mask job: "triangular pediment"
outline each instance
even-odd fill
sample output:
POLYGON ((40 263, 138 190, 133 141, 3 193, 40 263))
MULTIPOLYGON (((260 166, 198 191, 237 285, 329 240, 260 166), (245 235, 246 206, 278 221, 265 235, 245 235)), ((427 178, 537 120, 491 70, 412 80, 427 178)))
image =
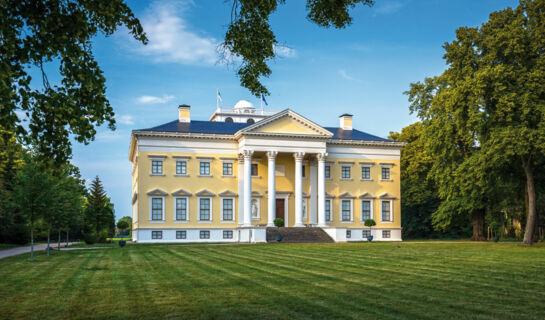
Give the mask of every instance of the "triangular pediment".
POLYGON ((173 196, 189 196, 193 195, 191 193, 186 191, 182 189, 180 189, 172 193, 173 196))
POLYGON ((379 197, 383 199, 395 199, 397 198, 393 195, 389 193, 386 192, 379 195, 379 197))
POLYGON ((368 192, 366 192, 362 194, 359 197, 359 198, 364 199, 374 199, 375 197, 375 196, 368 192))
POLYGON ((148 195, 153 196, 164 196, 168 195, 168 193, 162 190, 157 188, 157 189, 152 190, 147 193, 148 195))
POLYGON ((339 198, 355 198, 355 197, 352 193, 348 192, 346 192, 344 193, 340 195, 339 194, 339 198))
POLYGON ((283 111, 257 122, 254 124, 239 131, 240 133, 251 134, 280 135, 301 135, 331 137, 333 134, 329 131, 315 123, 304 117, 289 109, 283 111))
POLYGON ((230 190, 226 190, 224 191, 220 193, 219 192, 219 196, 224 197, 236 197, 237 195, 236 193, 230 190))
POLYGON ((215 194, 205 189, 203 190, 202 190, 196 193, 196 196, 205 197, 205 196, 207 197, 211 197, 215 196, 215 194))

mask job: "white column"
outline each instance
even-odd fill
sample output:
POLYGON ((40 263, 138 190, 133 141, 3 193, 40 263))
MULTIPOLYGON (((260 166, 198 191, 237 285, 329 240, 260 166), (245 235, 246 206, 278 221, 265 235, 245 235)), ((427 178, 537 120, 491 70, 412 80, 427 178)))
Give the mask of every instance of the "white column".
POLYGON ((310 202, 309 206, 310 210, 310 222, 312 225, 316 225, 318 220, 317 215, 317 164, 315 159, 311 158, 309 161, 309 168, 310 190, 310 202))
POLYGON ((275 187, 276 189, 275 182, 275 159, 277 155, 277 151, 267 151, 268 163, 268 226, 270 227, 274 226, 274 220, 276 217, 276 192, 275 187))
POLYGON ((244 194, 243 198, 244 204, 244 222, 243 226, 247 227, 252 226, 251 214, 252 186, 251 187, 252 182, 251 171, 252 157, 253 151, 249 150, 246 150, 243 152, 244 156, 244 194))
POLYGON ((238 158, 238 222, 239 226, 244 224, 244 155, 239 153, 238 158))
POLYGON ((317 187, 318 193, 318 227, 326 227, 325 214, 325 161, 328 153, 317 153, 318 165, 318 189, 317 187))
POLYGON ((294 153, 295 163, 295 222, 294 227, 303 227, 303 206, 302 199, 303 201, 302 192, 302 162, 305 152, 298 152, 294 153))

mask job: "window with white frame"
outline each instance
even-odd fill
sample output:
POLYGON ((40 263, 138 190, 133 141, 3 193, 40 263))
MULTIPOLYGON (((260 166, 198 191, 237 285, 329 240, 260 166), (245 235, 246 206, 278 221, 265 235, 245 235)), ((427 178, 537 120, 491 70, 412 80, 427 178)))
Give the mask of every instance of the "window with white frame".
POLYGON ((326 199, 325 202, 325 220, 330 222, 331 220, 332 222, 332 200, 330 199, 326 199))
POLYGON ((351 166, 349 165, 342 165, 341 168, 341 179, 350 179, 351 177, 351 166))
POLYGON ((234 199, 232 198, 223 198, 222 201, 222 220, 225 221, 233 221, 234 219, 234 199))
POLYGON ((176 231, 176 239, 186 239, 187 237, 187 235, 186 231, 176 231))
POLYGON ((362 166, 361 169, 361 179, 364 180, 370 180, 370 167, 362 166))
POLYGON ((151 220, 154 221, 162 221, 163 219, 163 198, 161 197, 152 197, 151 200, 151 220))
POLYGON ((199 238, 202 239, 210 239, 210 231, 206 230, 201 230, 199 234, 199 238))
POLYGON ((364 239, 370 236, 371 236, 371 230, 362 230, 362 236, 364 239))
POLYGON ((381 200, 381 221, 390 222, 393 220, 392 217, 392 201, 390 200, 381 200))
POLYGON ((259 220, 260 218, 260 199, 258 198, 252 198, 251 203, 251 216, 253 220, 259 220))
POLYGON ((390 238, 391 236, 391 231, 389 230, 383 230, 382 233, 382 238, 390 238))
POLYGON ((380 179, 385 180, 389 180, 390 178, 390 168, 388 167, 382 167, 382 178, 380 179))
POLYGON ((211 221, 211 198, 199 198, 199 221, 211 221))
POLYGON ((372 218, 372 200, 362 200, 361 203, 361 220, 364 221, 372 218))
POLYGON ((185 160, 177 160, 176 163, 176 174, 179 175, 186 175, 187 173, 187 161, 185 160))
POLYGON ((231 230, 224 230, 223 233, 223 238, 226 239, 232 239, 233 237, 233 231, 231 230))
POLYGON ((325 177, 326 179, 330 179, 331 177, 331 165, 327 164, 326 164, 324 168, 325 177))
POLYGON ((180 198, 175 198, 175 220, 178 221, 187 221, 188 219, 188 198, 184 197, 178 197, 180 198))
POLYGON ((199 175, 204 176, 210 176, 210 162, 208 161, 201 161, 199 164, 199 175))
POLYGON ((224 162, 223 165, 223 173, 221 173, 225 176, 233 176, 233 163, 231 162, 224 162))
POLYGON ((342 199, 341 202, 341 221, 346 222, 352 221, 352 200, 346 199, 342 199))
POLYGON ((152 231, 152 239, 162 239, 162 231, 152 231))
POLYGON ((161 159, 152 159, 152 174, 163 174, 163 160, 161 159))

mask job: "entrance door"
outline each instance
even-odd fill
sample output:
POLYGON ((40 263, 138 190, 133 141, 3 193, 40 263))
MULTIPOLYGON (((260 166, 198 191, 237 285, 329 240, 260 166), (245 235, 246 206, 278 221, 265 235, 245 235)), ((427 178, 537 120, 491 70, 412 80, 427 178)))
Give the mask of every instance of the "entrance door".
POLYGON ((285 211, 284 213, 285 205, 285 199, 276 199, 276 218, 282 218, 285 222, 284 226, 288 225, 287 224, 287 222, 285 220, 285 211))

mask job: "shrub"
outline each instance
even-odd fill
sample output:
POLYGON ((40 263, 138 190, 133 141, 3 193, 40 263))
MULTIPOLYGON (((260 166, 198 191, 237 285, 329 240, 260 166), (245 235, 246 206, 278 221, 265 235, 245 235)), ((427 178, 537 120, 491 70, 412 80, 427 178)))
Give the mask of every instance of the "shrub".
POLYGON ((284 225, 284 220, 281 218, 276 218, 275 220, 274 218, 274 222, 273 220, 275 226, 278 227, 283 227, 284 225))
POLYGON ((84 235, 84 240, 86 244, 94 244, 96 240, 96 238, 94 234, 92 233, 87 233, 85 234, 84 235))
POLYGON ((367 227, 372 227, 376 225, 376 224, 375 220, 371 219, 367 219, 364 221, 364 225, 367 227))

